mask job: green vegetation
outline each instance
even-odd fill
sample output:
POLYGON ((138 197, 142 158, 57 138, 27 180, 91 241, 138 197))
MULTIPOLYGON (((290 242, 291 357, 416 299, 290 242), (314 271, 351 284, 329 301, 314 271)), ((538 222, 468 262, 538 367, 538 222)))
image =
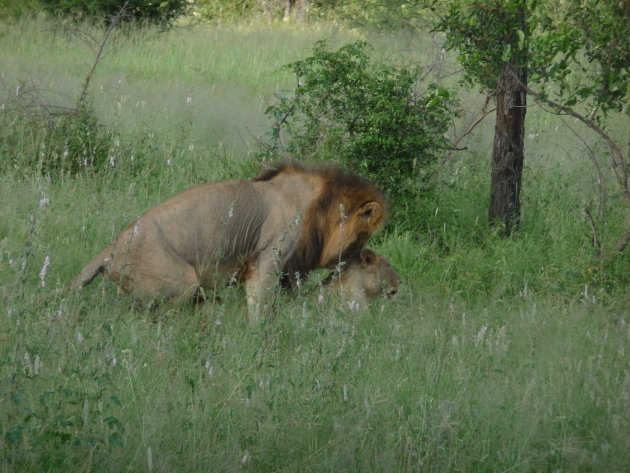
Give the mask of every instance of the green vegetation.
POLYGON ((452 91, 432 83, 422 92, 416 89, 422 71, 371 63, 366 48, 368 44, 358 41, 331 52, 324 41, 316 44, 312 57, 290 64, 289 68, 295 75, 298 86, 290 96, 278 95, 276 102, 265 111, 274 119, 269 143, 264 145, 262 157, 274 159, 280 158, 335 161, 369 178, 401 205, 407 207, 406 215, 394 214, 393 221, 407 221, 418 220, 419 212, 409 213, 409 209, 414 209, 419 196, 426 193, 431 175, 450 144, 445 135, 449 126, 459 114, 452 91))
POLYGON ((164 0, 160 1, 140 0, 40 0, 42 9, 52 15, 63 19, 86 20, 101 22, 107 22, 118 16, 124 21, 138 21, 159 24, 164 26, 171 25, 175 20, 186 12, 189 3, 185 0, 164 0))
MULTIPOLYGON (((621 144, 606 129, 607 110, 623 110, 630 88, 630 51, 627 46, 629 10, 627 4, 608 0, 581 0, 577 2, 523 0, 495 1, 427 0, 434 14, 434 28, 446 34, 446 48, 458 50, 458 60, 464 67, 464 80, 471 84, 478 84, 493 97, 497 107, 494 145, 489 219, 504 226, 507 235, 518 228, 520 213, 520 192, 524 158, 525 118, 529 96, 554 112, 576 118, 601 136, 608 146, 621 194, 626 195, 626 204, 630 207, 630 190, 628 186, 628 164, 621 144)), ((623 250, 630 241, 630 223, 628 230, 619 240, 616 248, 623 250)))
MULTIPOLYGON (((52 145, 62 156, 68 138, 87 134, 70 130, 44 141, 32 124, 32 107, 74 107, 94 57, 88 47, 42 18, 0 24, 3 53, 0 135, 0 472, 80 471, 258 471, 405 471, 436 472, 625 471, 630 461, 630 361, 628 351, 630 336, 630 255, 599 259, 623 229, 624 207, 611 169, 593 166, 610 158, 606 145, 576 122, 533 108, 528 111, 520 231, 505 239, 486 225, 493 123, 481 122, 443 163, 423 206, 431 210, 412 233, 393 227, 369 243, 390 260, 404 282, 398 299, 374 303, 368 314, 353 313, 344 302, 318 303, 319 289, 314 281, 295 296, 283 294, 276 310, 259 327, 247 324, 242 291, 231 287, 222 293, 223 303, 192 308, 141 309, 100 278, 78 295, 59 291, 122 227, 148 207, 199 181, 253 176, 261 137, 273 125, 264 113, 276 93, 294 88, 294 76, 283 66, 310 56, 316 40, 332 37, 330 49, 356 41, 358 34, 321 27, 202 26, 163 33, 150 29, 114 34, 92 79, 87 101, 104 143, 104 165, 99 171, 76 172, 40 165, 52 145), (18 102, 27 91, 32 101, 18 102)), ((425 81, 451 87, 452 57, 441 57, 440 42, 427 35, 401 32, 360 38, 374 45, 370 57, 395 65, 419 64, 426 68, 425 81)), ((463 112, 448 135, 459 138, 479 118, 484 99, 471 90, 460 94, 463 112)), ((627 134, 628 116, 610 113, 606 125, 613 137, 627 134)), ((97 38, 103 31, 85 26, 97 38)), ((68 146, 68 155, 82 152, 68 146)))

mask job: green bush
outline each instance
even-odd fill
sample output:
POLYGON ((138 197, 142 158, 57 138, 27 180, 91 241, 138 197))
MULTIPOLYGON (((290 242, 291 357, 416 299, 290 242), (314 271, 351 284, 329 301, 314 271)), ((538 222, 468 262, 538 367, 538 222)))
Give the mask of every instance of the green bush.
POLYGON ((207 20, 233 20, 242 18, 257 13, 261 13, 261 7, 253 0, 238 0, 227 2, 223 0, 197 0, 194 5, 194 13, 207 20))
POLYGON ((5 158, 0 163, 0 171, 11 169, 23 172, 34 172, 50 175, 73 175, 88 171, 92 172, 115 166, 115 141, 112 133, 100 124, 89 101, 83 101, 76 109, 49 105, 33 86, 23 83, 14 97, 8 97, 0 112, 0 152, 5 158))
POLYGON ((433 84, 420 94, 415 90, 421 70, 403 68, 373 63, 366 52, 368 45, 363 42, 347 44, 335 52, 328 51, 326 42, 317 42, 312 56, 287 66, 296 74, 298 86, 290 96, 279 95, 276 103, 268 108, 267 112, 274 120, 270 142, 265 145, 263 156, 274 159, 290 157, 299 159, 336 161, 370 178, 394 198, 408 204, 427 188, 428 178, 443 151, 449 146, 444 134, 452 118, 459 113, 452 92, 433 84))
POLYGON ((5 20, 14 20, 38 11, 40 7, 39 0, 0 0, 0 19, 5 20))
POLYGON ((118 14, 126 4, 126 8, 122 20, 138 20, 167 25, 186 12, 188 5, 187 0, 165 0, 161 1, 149 0, 41 0, 44 9, 52 15, 79 19, 106 20, 118 14))

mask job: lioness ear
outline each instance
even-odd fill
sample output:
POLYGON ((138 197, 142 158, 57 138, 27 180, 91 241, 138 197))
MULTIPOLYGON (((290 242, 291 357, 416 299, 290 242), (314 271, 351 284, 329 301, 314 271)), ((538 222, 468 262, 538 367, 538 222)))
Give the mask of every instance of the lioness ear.
POLYGON ((375 264, 377 256, 372 250, 368 249, 363 249, 361 252, 360 256, 361 262, 362 267, 366 268, 374 264, 375 264))
POLYGON ((357 215, 365 221, 367 225, 369 230, 373 232, 377 230, 381 224, 382 220, 383 210, 381 205, 377 202, 368 202, 359 208, 357 215))

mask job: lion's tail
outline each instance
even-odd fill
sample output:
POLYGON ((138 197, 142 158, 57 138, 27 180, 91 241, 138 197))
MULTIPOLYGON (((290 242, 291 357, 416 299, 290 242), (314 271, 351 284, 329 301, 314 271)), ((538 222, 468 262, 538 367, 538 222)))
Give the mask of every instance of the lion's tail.
POLYGON ((72 290, 77 290, 82 288, 89 284, 100 274, 104 272, 111 260, 112 254, 112 249, 111 245, 105 248, 88 263, 81 271, 77 277, 70 282, 69 287, 72 290))

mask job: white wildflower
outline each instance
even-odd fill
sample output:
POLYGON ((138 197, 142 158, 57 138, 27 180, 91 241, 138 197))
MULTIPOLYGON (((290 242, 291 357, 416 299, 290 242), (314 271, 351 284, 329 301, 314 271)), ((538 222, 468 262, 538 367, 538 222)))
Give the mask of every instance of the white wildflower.
POLYGON ((37 354, 32 362, 30 355, 27 351, 24 355, 22 363, 26 375, 31 377, 38 375, 40 370, 42 366, 41 361, 37 354))
POLYGON ((171 158, 170 157, 167 161, 167 165, 170 166, 172 166, 173 163, 171 158))
POLYGON ((43 207, 49 204, 50 202, 50 200, 47 196, 43 197, 38 201, 38 205, 39 207, 43 207))
POLYGON ((148 446, 147 449, 147 463, 148 471, 151 473, 153 469, 153 463, 152 450, 151 446, 148 446))
POLYGON ((187 104, 191 104, 192 102, 192 98, 189 94, 189 96, 187 96, 186 101, 187 104))
POLYGON ((205 368, 208 375, 208 376, 212 376, 214 372, 214 369, 209 359, 205 362, 205 368))
POLYGON ((244 464, 248 464, 251 460, 251 458, 249 454, 249 453, 246 452, 241 459, 241 464, 246 465, 244 464))
POLYGON ((318 299, 318 303, 320 304, 324 303, 324 295, 321 293, 320 292, 318 299))
POLYGON ((352 300, 349 304, 349 306, 350 310, 354 311, 358 311, 359 309, 359 305, 357 301, 356 300, 352 300))
POLYGON ((117 360, 114 354, 105 353, 105 361, 113 367, 115 367, 117 364, 117 360))
POLYGON ((194 149, 194 144, 190 144, 188 147, 188 150, 192 152, 194 149))
POLYGON ((116 163, 115 156, 110 156, 109 163, 112 168, 115 167, 116 167, 116 163))
POLYGON ((82 332, 77 332, 76 337, 77 342, 79 343, 83 343, 85 339, 84 340, 84 336, 80 333, 82 332))
POLYGON ((41 281, 41 286, 45 288, 45 279, 47 274, 48 268, 50 264, 50 260, 49 256, 46 256, 42 267, 39 273, 39 277, 41 281))
POLYGON ((346 218, 347 220, 347 215, 345 215, 345 211, 344 213, 345 208, 343 204, 339 204, 339 207, 340 215, 343 222, 346 218))
POLYGON ((481 343, 483 342, 485 335, 488 330, 489 327, 487 325, 483 325, 480 329, 478 333, 473 337, 473 342, 475 346, 477 346, 481 343))

